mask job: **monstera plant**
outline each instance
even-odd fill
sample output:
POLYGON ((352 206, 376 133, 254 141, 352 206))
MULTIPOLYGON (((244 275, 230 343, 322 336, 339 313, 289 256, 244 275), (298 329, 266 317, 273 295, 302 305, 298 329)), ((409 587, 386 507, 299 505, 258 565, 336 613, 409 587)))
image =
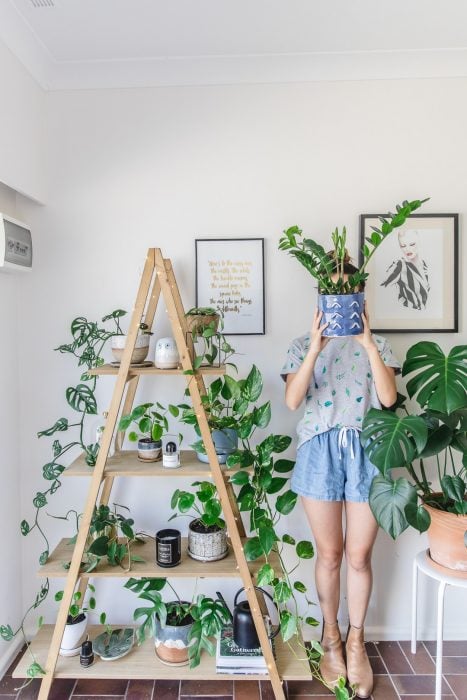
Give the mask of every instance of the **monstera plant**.
POLYGON ((446 356, 436 343, 422 341, 409 348, 402 370, 403 375, 412 375, 407 384, 407 392, 419 405, 421 410, 417 415, 409 413, 405 405, 406 398, 399 395, 397 411, 370 409, 363 422, 362 439, 366 454, 380 472, 373 481, 370 493, 370 505, 379 525, 395 539, 410 525, 422 532, 430 528, 433 519, 440 513, 450 513, 459 527, 463 538, 467 525, 467 345, 455 346, 446 356), (405 470, 404 476, 393 475, 391 469, 400 467, 405 470), (429 478, 433 467, 426 460, 434 461, 436 475, 433 481, 429 478))

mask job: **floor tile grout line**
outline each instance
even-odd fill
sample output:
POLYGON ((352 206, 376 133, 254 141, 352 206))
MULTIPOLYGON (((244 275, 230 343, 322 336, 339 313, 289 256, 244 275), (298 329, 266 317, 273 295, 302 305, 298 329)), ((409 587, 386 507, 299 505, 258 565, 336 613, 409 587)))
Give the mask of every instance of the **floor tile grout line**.
POLYGON ((446 678, 443 673, 442 680, 444 680, 445 681, 448 687, 451 691, 455 699, 458 700, 458 696, 457 695, 450 684, 447 678, 446 678))
POLYGON ((397 641, 397 643, 404 657, 412 670, 412 672, 414 675, 418 675, 415 670, 410 661, 407 654, 406 654, 399 641, 397 641))
POLYGON ((378 644, 374 644, 375 648, 377 651, 379 656, 382 661, 383 665, 392 684, 398 700, 400 700, 400 695, 397 689, 384 659, 379 649, 379 645, 378 644))

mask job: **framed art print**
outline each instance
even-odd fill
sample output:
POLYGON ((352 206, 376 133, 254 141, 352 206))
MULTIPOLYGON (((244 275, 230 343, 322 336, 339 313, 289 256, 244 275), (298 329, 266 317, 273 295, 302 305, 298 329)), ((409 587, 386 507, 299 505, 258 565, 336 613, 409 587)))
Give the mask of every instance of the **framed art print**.
POLYGON ((257 335, 265 333, 264 263, 264 238, 234 238, 230 239, 195 239, 196 261, 196 307, 214 307, 222 312, 224 321, 224 335, 257 335))
MULTIPOLYGON (((372 257, 367 267, 369 274, 365 290, 371 327, 375 332, 458 332, 458 214, 416 214, 409 217, 404 225, 391 233, 372 257)), ((379 214, 365 214, 360 216, 360 265, 362 256, 361 250, 366 238, 372 235, 372 226, 380 227, 379 214)))

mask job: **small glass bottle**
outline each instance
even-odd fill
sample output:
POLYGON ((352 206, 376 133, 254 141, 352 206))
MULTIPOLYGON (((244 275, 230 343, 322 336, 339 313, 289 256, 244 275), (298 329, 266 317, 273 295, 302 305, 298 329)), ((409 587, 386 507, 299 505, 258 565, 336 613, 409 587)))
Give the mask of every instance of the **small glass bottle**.
POLYGON ((172 440, 166 442, 163 452, 163 467, 168 468, 176 468, 180 467, 180 457, 176 442, 172 440))
POLYGON ((90 667, 94 662, 94 656, 92 644, 92 640, 87 640, 82 643, 80 655, 80 665, 85 668, 90 667))

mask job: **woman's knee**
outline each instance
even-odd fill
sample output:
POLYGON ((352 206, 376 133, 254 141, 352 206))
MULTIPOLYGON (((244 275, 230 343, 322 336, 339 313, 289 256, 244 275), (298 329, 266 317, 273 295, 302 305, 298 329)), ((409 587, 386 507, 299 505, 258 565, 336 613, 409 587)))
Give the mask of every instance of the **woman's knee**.
POLYGON ((335 548, 318 548, 317 553, 317 561, 319 565, 328 570, 333 571, 340 568, 342 560, 343 554, 343 549, 335 548))
POLYGON ((353 548, 346 548, 346 557, 347 565, 351 567, 354 571, 366 571, 371 569, 371 562, 372 550, 353 548))

